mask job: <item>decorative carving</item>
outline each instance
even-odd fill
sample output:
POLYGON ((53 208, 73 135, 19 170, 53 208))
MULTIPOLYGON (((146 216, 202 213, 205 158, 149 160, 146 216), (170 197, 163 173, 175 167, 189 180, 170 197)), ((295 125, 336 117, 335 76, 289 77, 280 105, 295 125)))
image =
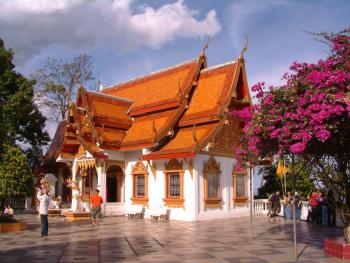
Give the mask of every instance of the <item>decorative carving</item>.
POLYGON ((93 139, 95 144, 103 145, 101 139, 96 131, 92 122, 93 117, 91 112, 88 106, 87 97, 85 89, 81 86, 79 88, 79 92, 81 95, 82 100, 84 105, 84 118, 87 123, 93 139))
POLYGON ((91 168, 97 168, 96 159, 80 159, 82 160, 77 160, 76 163, 76 173, 79 169, 83 169, 81 170, 86 171, 91 168))
POLYGON ((193 179, 193 159, 184 158, 185 163, 186 163, 192 179, 193 179))
POLYGON ((207 35, 207 40, 201 52, 201 56, 205 56, 205 50, 209 47, 209 43, 210 37, 211 36, 207 35))
POLYGON ((210 171, 215 171, 219 176, 221 175, 220 164, 219 162, 218 164, 213 156, 210 156, 209 160, 206 162, 205 160, 203 163, 203 173, 205 178, 210 171))
POLYGON ((147 164, 146 167, 143 162, 144 161, 138 160, 134 166, 132 166, 132 174, 148 174, 148 168, 147 164))
POLYGON ((80 145, 77 153, 75 157, 78 158, 85 157, 87 152, 86 151, 86 150, 83 145, 80 145))
POLYGON ((156 174, 157 170, 156 165, 155 163, 150 161, 151 160, 147 160, 147 162, 155 179, 156 181, 156 174))
POLYGON ((122 169, 124 176, 125 174, 125 161, 123 160, 113 160, 107 159, 106 162, 106 173, 107 171, 108 170, 110 166, 118 166, 122 169))
POLYGON ((183 171, 182 163, 183 165, 182 161, 180 162, 176 159, 171 159, 170 161, 166 163, 165 161, 165 169, 163 169, 167 172, 168 171, 183 171))
POLYGON ((248 37, 249 36, 245 35, 245 45, 240 54, 239 59, 243 59, 244 52, 245 53, 248 49, 248 37))
POLYGON ((209 153, 213 155, 221 155, 230 157, 234 157, 234 148, 238 145, 239 139, 241 132, 242 129, 240 128, 239 121, 230 117, 228 117, 221 125, 221 126, 218 131, 213 137, 211 140, 212 144, 210 145, 214 147, 209 147, 209 153))

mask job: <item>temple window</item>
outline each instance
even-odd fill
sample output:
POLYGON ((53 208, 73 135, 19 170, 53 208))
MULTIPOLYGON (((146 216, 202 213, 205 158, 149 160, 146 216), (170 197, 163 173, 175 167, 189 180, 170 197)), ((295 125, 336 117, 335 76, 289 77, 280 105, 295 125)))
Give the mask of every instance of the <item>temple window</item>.
POLYGON ((148 167, 144 165, 142 161, 140 160, 132 167, 133 187, 133 196, 131 199, 133 203, 133 204, 137 204, 146 205, 148 202, 148 167))
POLYGON ((135 185, 136 189, 135 190, 135 197, 144 197, 145 195, 145 175, 135 175, 135 177, 134 177, 136 182, 135 185))
POLYGON ((170 173, 168 174, 169 178, 168 182, 169 184, 169 195, 167 195, 171 198, 176 198, 180 197, 180 185, 181 187, 180 180, 180 174, 178 173, 170 173))
POLYGON ((220 188, 220 174, 221 176, 220 164, 217 163, 215 159, 211 156, 208 161, 204 161, 203 167, 204 189, 204 207, 221 207, 222 197, 221 199, 220 188))
POLYGON ((246 203, 248 199, 246 189, 247 174, 243 171, 237 172, 238 171, 233 171, 232 175, 233 177, 233 200, 234 204, 244 204, 246 203))
POLYGON ((179 163, 177 159, 172 159, 167 163, 165 163, 165 167, 164 171, 166 187, 165 185, 165 198, 162 200, 164 201, 166 206, 173 207, 183 207, 184 203, 184 171, 182 167, 182 163, 179 163))

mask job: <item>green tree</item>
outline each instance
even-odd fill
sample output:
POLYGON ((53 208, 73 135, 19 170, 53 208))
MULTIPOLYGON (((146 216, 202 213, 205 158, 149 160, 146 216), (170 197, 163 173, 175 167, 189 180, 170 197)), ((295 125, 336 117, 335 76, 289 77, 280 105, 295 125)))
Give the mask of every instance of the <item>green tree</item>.
POLYGON ((4 43, 0 38, 0 200, 2 206, 4 198, 14 198, 18 197, 31 196, 33 192, 33 181, 29 164, 26 154, 36 158, 31 158, 33 167, 41 162, 42 152, 42 147, 48 143, 49 137, 46 131, 44 130, 46 118, 42 116, 38 108, 33 101, 34 97, 33 87, 36 81, 30 81, 14 70, 15 66, 12 62, 14 53, 10 50, 5 50, 4 43))
POLYGON ((37 82, 36 88, 37 102, 48 110, 48 117, 54 121, 59 122, 65 119, 68 109, 69 103, 76 94, 77 88, 80 82, 81 84, 85 84, 94 79, 93 74, 93 69, 90 56, 85 55, 74 57, 73 61, 69 63, 64 63, 60 60, 57 60, 53 58, 48 58, 46 65, 35 73, 33 77, 37 82))
POLYGON ((13 56, 13 52, 4 48, 4 43, 0 38, 0 156, 5 153, 6 149, 5 144, 17 146, 24 149, 28 152, 40 152, 42 146, 46 145, 49 140, 49 137, 46 131, 44 130, 46 118, 42 116, 37 106, 33 101, 34 96, 33 87, 35 85, 35 81, 31 81, 27 79, 20 74, 14 71, 15 66, 12 62, 13 56))
POLYGON ((33 195, 33 180, 31 172, 26 155, 19 148, 15 146, 4 145, 4 149, 2 154, 0 156, 0 198, 18 198, 25 197, 33 195))
MULTIPOLYGON (((295 186, 299 196, 306 199, 308 193, 315 189, 315 180, 310 175, 312 174, 311 167, 303 162, 301 159, 295 166, 296 174, 295 186)), ((258 189, 258 198, 268 198, 269 195, 274 192, 279 191, 282 193, 284 192, 284 181, 282 184, 282 179, 276 175, 277 164, 275 164, 262 169, 261 171, 264 175, 264 185, 258 189), (283 184, 283 189, 281 188, 283 184)), ((287 172, 286 177, 286 188, 287 192, 292 190, 292 179, 291 177, 287 172)))

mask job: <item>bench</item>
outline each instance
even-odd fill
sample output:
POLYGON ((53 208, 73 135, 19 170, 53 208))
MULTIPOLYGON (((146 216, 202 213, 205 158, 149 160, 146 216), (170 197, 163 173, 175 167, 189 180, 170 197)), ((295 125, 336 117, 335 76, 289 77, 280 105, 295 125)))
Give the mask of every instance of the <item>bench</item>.
POLYGON ((155 221, 162 220, 169 220, 169 216, 170 210, 163 206, 158 206, 160 207, 153 207, 155 208, 151 209, 150 214, 151 219, 155 221))
POLYGON ((136 219, 142 219, 144 216, 145 208, 141 205, 132 205, 127 209, 126 213, 129 218, 136 219))

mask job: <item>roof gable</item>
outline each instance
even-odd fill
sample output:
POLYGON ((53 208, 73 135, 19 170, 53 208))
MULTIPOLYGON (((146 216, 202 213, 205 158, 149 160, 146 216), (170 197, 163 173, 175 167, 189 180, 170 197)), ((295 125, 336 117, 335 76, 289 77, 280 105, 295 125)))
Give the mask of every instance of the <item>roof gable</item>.
POLYGON ((192 86, 192 82, 202 66, 203 60, 202 56, 167 69, 155 72, 150 74, 127 82, 112 86, 101 91, 102 93, 125 98, 132 100, 133 104, 129 114, 131 116, 153 112, 159 110, 171 108, 179 106, 183 98, 190 90, 192 86))

